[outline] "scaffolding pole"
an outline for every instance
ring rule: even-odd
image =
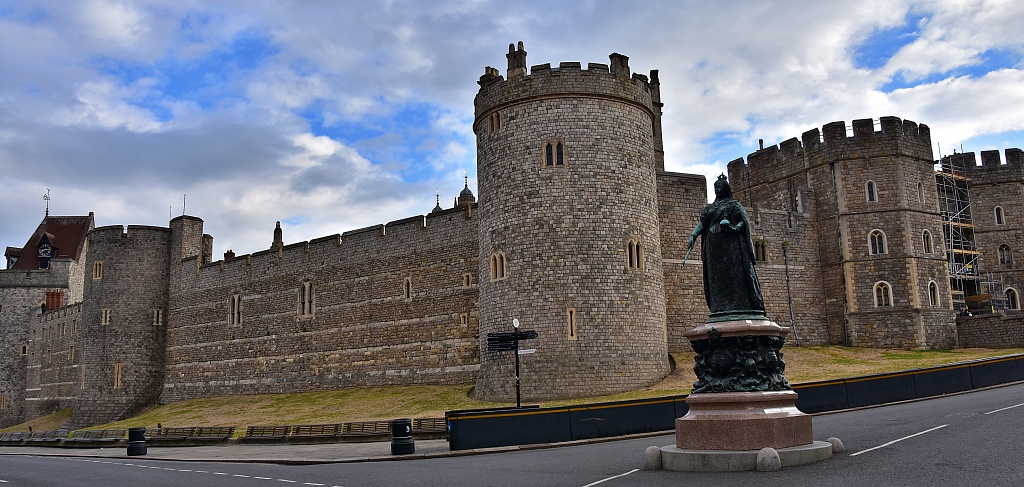
[[[935,173],[941,213],[950,284],[952,289],[954,309],[961,310],[967,307],[967,297],[981,294],[978,264],[979,256],[974,236],[974,226],[971,213],[970,180],[966,171],[966,163],[974,161],[955,151],[953,155],[942,157],[938,164],[940,169]]]

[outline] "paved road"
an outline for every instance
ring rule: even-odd
[[[667,436],[552,449],[496,454],[406,461],[296,466],[165,461],[138,459],[0,456],[0,486],[37,486],[122,485],[159,486],[199,485],[208,486],[260,486],[301,485],[358,487],[367,486],[595,486],[603,487],[681,485],[732,486],[736,485],[811,486],[921,485],[926,486],[1024,485],[1024,383],[1001,388],[907,404],[815,417],[815,438],[841,437],[849,451],[825,462],[768,473],[693,474],[661,471],[651,472],[637,471],[646,446],[671,444],[674,438]]]

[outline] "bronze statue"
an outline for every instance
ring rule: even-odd
[[[726,177],[723,173],[715,183],[716,200],[703,209],[699,222],[689,238],[688,249],[692,250],[698,236],[701,236],[703,271],[704,294],[710,313],[708,322],[713,322],[748,319],[767,319],[765,308],[755,268],[755,257],[747,215],[742,205],[732,197],[731,188]]]

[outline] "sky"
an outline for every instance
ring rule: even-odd
[[[667,170],[715,176],[724,171],[727,162],[756,150],[759,138],[771,145],[833,121],[894,116],[930,125],[935,155],[1024,146],[1024,1],[653,1],[283,1],[156,0],[0,1],[0,246],[22,246],[43,217],[47,190],[52,215],[95,215],[96,225],[167,225],[169,217],[186,213],[203,218],[217,257],[230,248],[238,255],[269,248],[275,222],[281,220],[286,244],[430,212],[439,191],[442,206],[450,208],[467,178],[475,193],[475,143],[471,128],[476,81],[488,65],[505,72],[508,43],[524,42],[530,65],[568,61],[607,63],[610,52],[626,54],[633,72],[660,71]]]

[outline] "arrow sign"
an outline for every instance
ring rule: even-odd
[[[519,355],[528,354],[532,354],[536,352],[536,349],[526,349],[522,350],[518,350],[517,352]]]

